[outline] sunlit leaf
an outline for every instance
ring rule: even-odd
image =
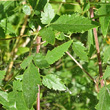
[[[29,6],[28,5],[24,5],[23,7],[23,11],[26,15],[30,15],[31,14],[31,10]]]
[[[29,67],[25,70],[23,78],[22,85],[23,93],[26,104],[29,109],[31,109],[33,104],[35,101],[37,97],[38,88],[38,84],[41,84],[40,79],[40,75],[37,68],[31,63],[30,63]]]
[[[96,110],[110,110],[110,102],[109,104],[110,100],[110,85],[108,85],[102,88],[101,89],[98,95],[99,102],[96,107]]]
[[[53,63],[61,58],[64,54],[64,52],[66,52],[70,46],[72,42],[72,40],[69,41],[57,47],[52,50],[47,52],[46,59],[47,60],[49,64],[53,64]]]
[[[56,75],[50,74],[48,75],[46,75],[43,79],[43,83],[42,81],[43,85],[44,85],[48,87],[50,89],[58,90],[62,91],[66,90],[66,86],[60,82],[60,80]]]
[[[63,15],[59,17],[57,21],[51,24],[51,27],[56,30],[58,31],[68,33],[66,32],[71,32],[75,33],[80,32],[84,32],[96,27],[98,27],[98,23],[94,22],[83,16],[81,16],[78,14],[74,14],[72,15]]]
[[[47,3],[44,8],[44,12],[41,12],[41,18],[42,16],[41,20],[42,24],[49,24],[52,20],[54,17],[55,16],[54,11],[52,8],[51,4],[49,3]]]

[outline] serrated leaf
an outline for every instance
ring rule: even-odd
[[[43,40],[46,40],[48,43],[53,44],[55,43],[55,35],[52,29],[50,28],[45,28],[39,31],[41,32],[39,33]]]
[[[13,94],[13,92],[8,93],[6,92],[0,91],[0,104],[4,105],[3,106],[3,108],[5,108],[7,110],[18,110],[14,107],[16,106],[15,97],[14,98],[12,97],[16,95]],[[12,93],[12,94],[11,95],[11,93]]]
[[[72,40],[69,41],[57,47],[52,50],[47,52],[46,59],[47,60],[49,64],[53,64],[53,63],[61,58],[64,54],[64,52],[66,52],[70,46],[72,42]]]
[[[8,102],[7,102],[3,105],[3,109],[4,108],[7,110],[28,110],[27,106],[26,108],[26,102],[25,104],[24,98],[22,92],[13,91],[11,92],[10,92],[6,95],[8,95]]]
[[[101,88],[101,90],[99,92],[98,96],[99,102],[96,106],[96,110],[110,110],[110,85],[106,85],[108,86]]]
[[[110,5],[101,5],[101,7],[99,8],[98,12],[99,16],[101,16],[101,17],[99,17],[99,20],[101,25],[101,30],[102,30],[102,32],[105,37],[107,34],[109,23],[110,22],[110,16],[108,16],[110,14]],[[101,15],[102,15],[102,16]]]
[[[79,15],[80,14],[74,14],[72,15],[63,15],[59,17],[57,21],[51,24],[51,27],[56,30],[62,32],[68,33],[69,32],[77,33],[78,32],[84,32],[88,30],[99,26],[98,25],[97,23],[90,20],[89,19]]]
[[[106,78],[110,77],[110,66],[107,66],[107,67],[103,76],[104,80],[106,80]]]
[[[31,14],[31,10],[29,6],[28,5],[24,5],[23,7],[23,11],[26,15],[30,15]]]
[[[13,90],[16,91],[22,91],[22,82],[19,80],[16,81],[15,79],[13,82]]]
[[[49,67],[49,65],[47,61],[45,60],[45,56],[44,56],[40,53],[39,53],[35,55],[33,59],[35,64],[38,68],[45,68]]]
[[[52,7],[50,3],[47,3],[44,8],[44,12],[41,12],[41,18],[42,16],[41,20],[42,24],[49,24],[51,22],[55,15],[54,10],[53,11]]]
[[[81,42],[77,41],[79,42],[73,42],[72,49],[73,47],[73,50],[77,56],[79,56],[81,60],[88,61],[88,57],[86,52],[85,51],[86,49]]]
[[[32,54],[31,56],[29,56],[25,59],[24,60],[20,65],[21,68],[24,69],[32,62],[33,56]]]
[[[15,29],[14,29],[12,24],[6,21],[6,19],[4,19],[0,21],[0,28],[1,26],[4,30],[6,34],[10,34],[15,33]]]
[[[0,102],[2,105],[6,105],[8,101],[8,94],[6,92],[0,91]]]
[[[42,80],[43,85],[44,85],[50,89],[52,89],[62,91],[66,90],[66,86],[60,82],[60,80],[56,75],[50,74],[48,76],[47,74],[44,78],[43,76],[43,82]]]
[[[107,48],[104,52],[103,57],[103,59],[104,63],[108,63],[107,62],[110,58],[110,46],[108,47]]]
[[[9,100],[7,104],[4,106],[8,109],[5,110],[17,110],[16,105],[16,97],[15,99],[16,95],[16,91],[11,91],[13,92],[9,92],[8,95],[8,100]]]
[[[31,109],[31,108],[33,104],[36,99],[38,90],[38,84],[41,84],[40,79],[40,75],[37,68],[31,63],[27,69],[25,71],[23,77],[22,85],[23,93],[26,104],[29,109]]]

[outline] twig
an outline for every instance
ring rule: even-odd
[[[36,106],[37,110],[40,110],[40,85],[38,85],[38,89],[37,98],[37,108]],[[38,36],[36,40],[37,44],[40,44],[41,42],[41,37]],[[36,53],[39,53],[40,47],[40,45],[37,45],[36,48]],[[37,32],[41,29],[41,28],[42,27],[38,26]]]
[[[36,33],[33,33],[29,35],[22,35],[15,37],[10,38],[0,39],[0,41],[11,40],[18,39],[20,37],[21,38],[33,35],[36,35]]]
[[[95,42],[97,54],[98,63],[99,67],[99,71],[100,77],[101,78],[103,77],[102,66],[100,55],[99,43],[98,42],[98,37],[96,29],[97,28],[93,28],[93,30]],[[94,17],[94,13],[93,8],[90,8],[90,13],[92,19]],[[103,79],[101,79],[101,83],[100,81],[101,85],[102,88],[104,84],[103,82]],[[95,19],[92,20],[95,21]]]
[[[68,52],[66,52],[72,59],[84,72],[96,83],[96,80],[85,70],[79,62],[77,62],[77,60]]]

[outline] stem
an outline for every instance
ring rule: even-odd
[[[84,72],[96,83],[96,80],[85,70],[79,62],[77,62],[77,60],[68,52],[66,52],[72,59]]]
[[[12,58],[7,70],[5,80],[8,81],[10,76],[10,73],[12,69],[14,62],[16,53],[18,49],[19,45],[19,43],[22,37],[21,37],[24,33],[26,27],[28,16],[26,14],[25,18],[24,23],[21,29],[20,33],[20,37],[18,37],[18,39],[16,41],[15,45],[12,50],[11,55],[12,53]]]
[[[97,54],[98,63],[99,67],[99,71],[100,77],[101,78],[103,77],[102,66],[100,55],[100,51],[99,46],[98,37],[97,33],[96,28],[93,28],[93,30],[95,42]],[[94,13],[93,8],[90,8],[90,13],[92,19],[94,17]],[[104,84],[103,82],[103,79],[101,79],[101,83],[100,81],[101,85],[102,88]],[[95,19],[92,20],[95,21]]]
[[[36,106],[37,110],[40,110],[40,85],[38,85],[38,89],[37,98],[37,108]],[[38,36],[36,40],[37,44],[40,44],[41,42],[41,37]],[[36,53],[39,53],[40,47],[40,45],[37,45],[36,48]],[[38,32],[41,28],[39,25],[37,30]]]

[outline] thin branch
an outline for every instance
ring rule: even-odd
[[[77,60],[68,52],[66,52],[72,59],[84,72],[96,83],[96,80],[85,70],[79,62],[77,62]]]
[[[36,106],[37,110],[40,110],[40,85],[38,85],[38,89],[37,98],[37,108]],[[36,40],[37,44],[40,44],[41,42],[41,37],[38,36]],[[36,48],[36,53],[39,53],[40,49],[40,45],[37,45]],[[42,27],[38,26],[37,32],[41,29],[41,28]]]
[[[25,37],[33,35],[36,35],[36,33],[33,33],[29,35],[22,35],[15,37],[10,38],[0,39],[0,41],[11,40],[12,40]]]
[[[93,30],[95,42],[97,54],[98,63],[99,67],[99,71],[100,77],[101,78],[103,77],[102,66],[102,64],[100,56],[100,51],[99,46],[98,37],[97,33],[96,28],[93,28]],[[90,13],[92,19],[94,17],[94,13],[93,8],[90,8]],[[103,82],[103,79],[101,79],[101,86],[102,88],[104,84]],[[95,21],[95,19],[92,20]]]

